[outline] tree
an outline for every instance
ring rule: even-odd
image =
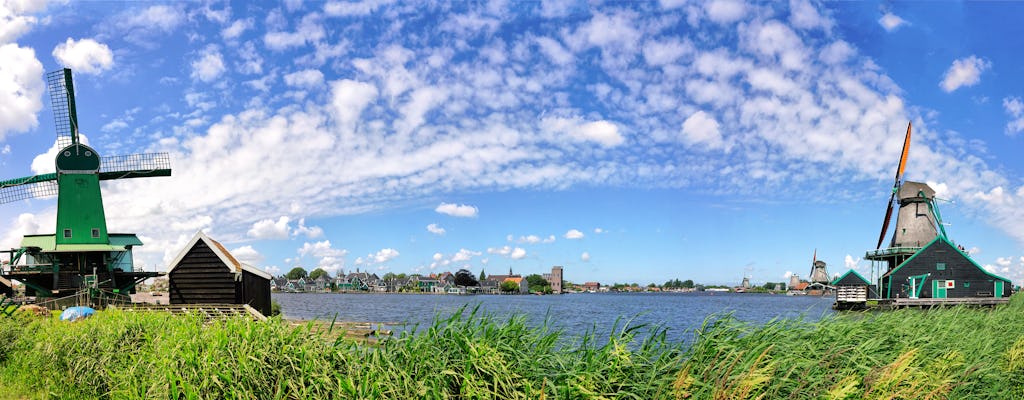
[[[389,273],[384,274],[381,279],[385,281],[390,281],[396,279],[397,275],[391,272],[387,272]]]
[[[304,268],[300,267],[295,267],[286,274],[287,279],[292,280],[296,280],[302,278],[307,278],[307,272]]]
[[[685,288],[694,288],[695,286],[694,281],[689,279],[682,282],[682,287]]]
[[[520,287],[519,284],[514,281],[509,279],[504,281],[500,285],[500,290],[503,292],[509,293],[518,291]]]
[[[526,278],[530,292],[551,293],[551,288],[550,283],[540,275],[536,274],[532,274],[525,277]]]
[[[486,279],[485,271],[482,269],[479,276],[479,281],[482,281]]]
[[[455,284],[459,286],[467,286],[465,287],[473,286],[477,286],[480,284],[476,279],[471,272],[465,269],[459,269],[455,274]]]
[[[331,278],[329,274],[324,270],[323,269],[318,267],[314,270],[308,275],[311,280],[315,280],[319,278],[320,276],[324,276],[325,279],[329,279]]]

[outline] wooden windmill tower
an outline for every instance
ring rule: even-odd
[[[55,234],[25,235],[20,248],[8,251],[10,264],[0,271],[1,278],[23,282],[29,296],[47,297],[69,295],[90,283],[118,293],[132,293],[136,284],[161,273],[136,271],[133,265],[131,248],[143,244],[134,234],[108,233],[99,182],[105,180],[171,175],[169,156],[165,153],[102,157],[92,148],[79,141],[79,130],[71,69],[63,69],[46,74],[60,150],[55,159],[56,172],[8,180],[0,181],[0,203],[8,203],[25,199],[57,195],[57,213]]]
[[[935,191],[925,183],[909,181],[902,181],[910,145],[912,127],[909,123],[892,190],[875,251],[867,254],[868,260],[885,262],[887,271],[892,270],[940,235],[946,239],[946,233],[942,225],[941,217],[935,201]],[[889,246],[885,249],[881,248],[887,234],[893,211],[898,206],[896,222]]]

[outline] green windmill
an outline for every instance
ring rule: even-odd
[[[0,293],[11,291],[11,280],[25,284],[27,296],[58,297],[72,294],[85,287],[96,287],[119,293],[133,293],[135,285],[161,273],[136,270],[133,265],[132,248],[143,244],[135,234],[108,233],[99,181],[107,180],[171,175],[169,155],[165,153],[102,157],[92,148],[80,142],[71,69],[67,68],[46,74],[56,128],[59,151],[55,160],[56,172],[15,179],[0,181],[0,204],[32,198],[58,196],[55,234],[25,235],[20,248],[7,251],[8,261],[0,271]]]

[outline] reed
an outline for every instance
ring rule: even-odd
[[[239,319],[209,322],[200,318],[106,310],[84,321],[69,323],[24,315],[0,319],[0,398],[304,398],[494,398],[531,399],[548,398],[727,399],[746,398],[915,399],[1024,397],[1024,321],[1024,299],[1015,296],[1010,305],[994,309],[961,308],[844,314],[814,322],[786,318],[752,326],[726,315],[710,318],[696,331],[694,343],[669,342],[663,329],[620,321],[607,338],[592,333],[571,336],[547,323],[531,327],[524,315],[498,316],[467,307],[375,345],[352,339],[317,324],[294,326],[275,317],[264,323]]]

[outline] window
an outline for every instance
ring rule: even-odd
[[[937,263],[936,266],[936,270],[939,271],[944,271],[946,268],[946,264],[944,263]]]
[[[963,284],[964,289],[965,288],[969,288],[970,287],[970,283],[965,281]]]
[[[65,229],[64,228],[63,233],[64,238],[71,238],[72,236],[72,230],[70,229]]]
[[[100,236],[100,231],[98,228],[94,228],[91,230],[91,234],[93,238],[99,238]]]

